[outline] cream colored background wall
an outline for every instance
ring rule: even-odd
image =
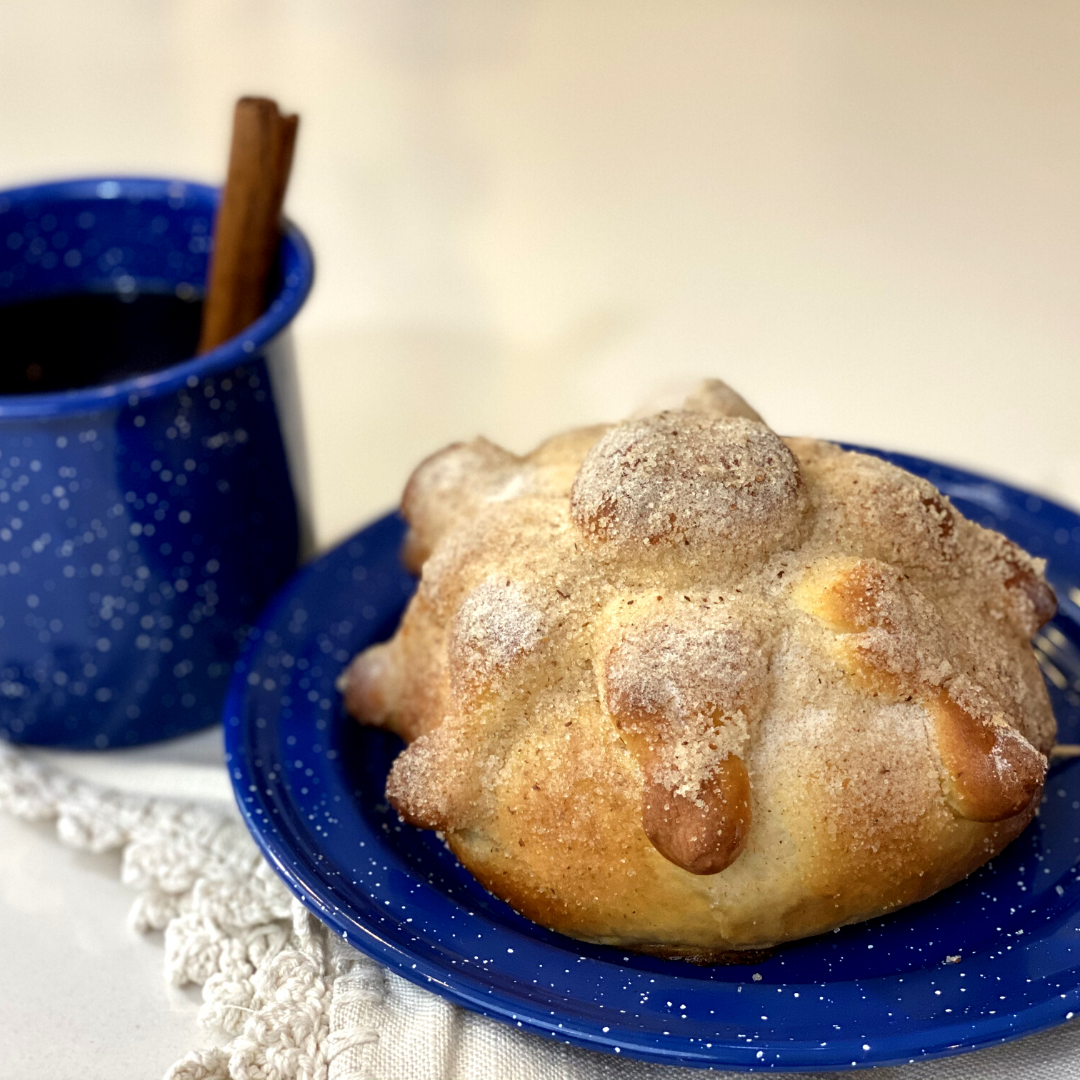
[[[314,467],[318,538],[326,545],[394,501],[413,462],[443,442],[482,431],[520,450],[558,426],[624,413],[658,383],[692,372],[716,373],[734,382],[778,428],[923,452],[1009,476],[1080,503],[1080,440],[1075,429],[1080,386],[1080,6],[1070,2],[664,2],[538,0],[442,3],[305,0],[38,0],[0,3],[0,184],[92,171],[143,171],[215,179],[223,173],[231,99],[244,91],[268,92],[304,115],[289,211],[311,235],[319,260],[319,285],[296,329]]]

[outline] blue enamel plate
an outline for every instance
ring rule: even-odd
[[[531,1032],[610,1053],[670,1064],[743,1069],[824,1070],[902,1063],[985,1047],[1061,1023],[1080,1011],[1080,761],[1053,766],[1039,817],[999,858],[959,884],[922,903],[876,920],[782,948],[755,966],[697,967],[577,942],[530,923],[480,887],[434,835],[402,824],[384,800],[384,778],[402,743],[385,732],[361,727],[345,714],[334,681],[355,652],[391,635],[415,584],[398,563],[404,524],[389,515],[296,574],[270,607],[241,658],[225,708],[226,751],[236,796],[251,832],[290,890],[318,917],[357,948],[408,979],[467,1008]],[[1064,742],[1080,742],[1080,517],[1062,507],[988,479],[912,457],[883,455],[937,485],[966,514],[1048,560],[1060,612],[1036,639]]]

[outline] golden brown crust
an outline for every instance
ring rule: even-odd
[[[1047,761],[1006,718],[985,691],[973,689],[962,677],[953,677],[949,671],[947,632],[937,610],[896,569],[878,561],[862,559],[847,563],[825,565],[803,579],[796,591],[797,602],[837,632],[836,649],[852,675],[876,696],[894,701],[918,701],[929,717],[946,799],[955,811],[971,821],[998,822],[1022,813],[1041,791]]]
[[[614,619],[622,627],[613,646],[600,635],[607,655],[598,659],[599,689],[615,727],[642,770],[642,828],[654,847],[672,863],[694,874],[716,874],[732,863],[745,846],[751,823],[750,782],[741,754],[747,741],[749,720],[762,710],[767,664],[755,636],[722,612],[689,609],[673,616],[634,618],[623,604]]]
[[[363,721],[387,726],[410,742],[388,777],[387,796],[407,821],[444,832],[451,848],[482,884],[531,919],[573,936],[664,955],[705,960],[811,935],[917,901],[965,876],[998,852],[1024,828],[1036,808],[1056,727],[1028,638],[1054,609],[1041,564],[1003,538],[964,519],[933,486],[877,459],[811,440],[779,440],[735,394],[714,384],[693,397],[685,409],[555,437],[522,459],[478,439],[429,458],[411,479],[403,507],[411,526],[409,555],[422,569],[421,584],[393,640],[357,657],[343,679],[347,706]]]
[[[675,865],[693,874],[710,875],[720,872],[736,859],[746,844],[751,824],[750,783],[745,765],[737,755],[730,754],[713,768],[710,775],[686,796],[665,783],[662,767],[643,767],[642,824],[644,832],[657,851]]]
[[[1000,822],[1024,812],[1041,794],[1048,761],[1003,719],[977,717],[958,703],[947,691],[940,690],[925,703],[932,720],[936,748],[944,776],[945,796],[951,807],[966,819],[979,822]]]

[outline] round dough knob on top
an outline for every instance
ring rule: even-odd
[[[590,537],[626,550],[652,545],[675,545],[762,554],[795,540],[805,507],[797,461],[781,439],[760,421],[687,412],[667,412],[614,426],[587,453],[570,492],[571,519]]]

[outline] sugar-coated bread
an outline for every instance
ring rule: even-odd
[[[1055,611],[1041,561],[963,517],[931,484],[877,458],[813,440],[781,439],[728,386],[706,382],[682,408],[560,435],[520,458],[482,439],[450,447],[419,465],[406,490],[402,507],[411,527],[404,556],[422,579],[394,638],[357,656],[342,680],[348,707],[361,721],[395,730],[409,744],[390,771],[386,795],[406,822],[441,831],[462,863],[489,889],[532,920],[573,937],[705,962],[829,930],[910,904],[962,878],[999,852],[1030,822],[1041,794],[1056,725],[1029,638]]]

